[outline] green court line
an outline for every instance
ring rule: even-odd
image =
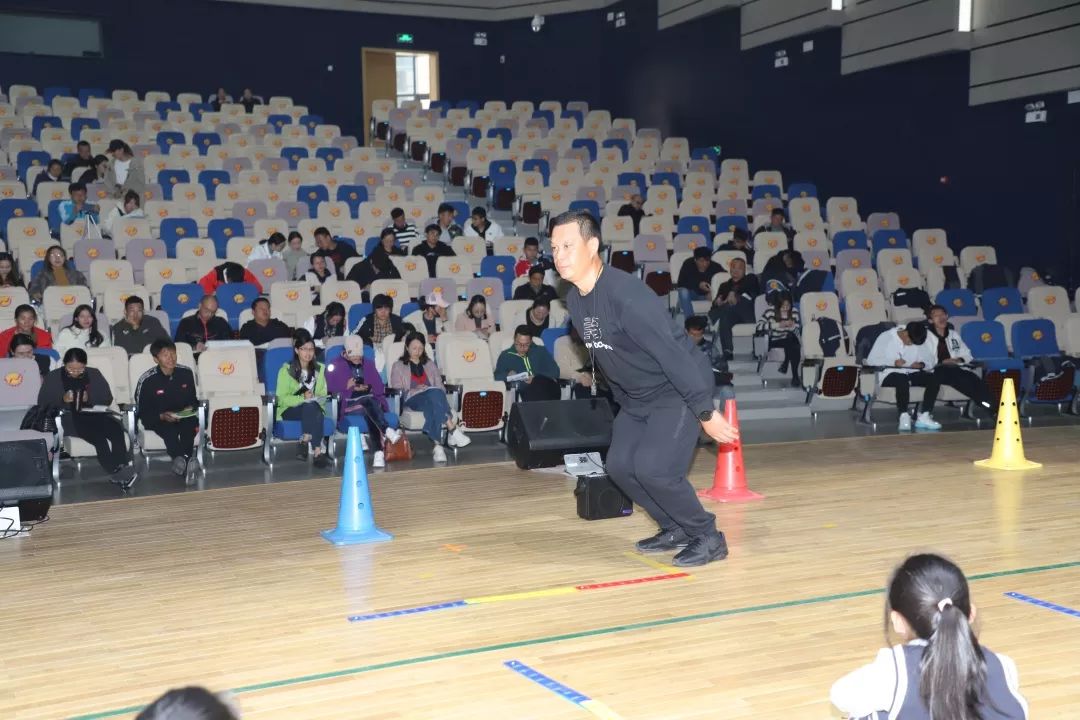
[[[881,594],[885,588],[871,589],[742,607],[640,622],[483,646],[390,661],[242,686],[228,691],[234,694],[247,693],[349,676],[472,655],[564,641],[744,614],[831,602]],[[1080,560],[1060,563],[976,574],[967,577],[969,581],[982,580],[1080,567]],[[95,720],[140,712],[144,706],[139,705],[73,717],[69,720]]]

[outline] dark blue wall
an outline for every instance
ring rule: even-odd
[[[1080,177],[1080,105],[1066,106],[1061,92],[1046,98],[1050,123],[1023,125],[1023,100],[970,108],[967,104],[968,54],[958,52],[841,77],[839,29],[816,33],[813,53],[801,53],[803,37],[744,52],[739,50],[739,11],[720,12],[664,31],[656,30],[656,0],[627,0],[605,10],[547,17],[543,32],[533,34],[526,19],[497,23],[461,22],[189,0],[179,4],[156,0],[120,0],[88,5],[82,0],[0,0],[0,8],[79,13],[85,8],[103,20],[107,57],[100,60],[0,56],[0,76],[7,82],[84,85],[209,92],[224,84],[233,93],[250,84],[257,92],[289,95],[356,135],[362,118],[360,49],[364,46],[393,47],[396,32],[413,32],[417,49],[440,52],[442,97],[449,99],[581,99],[665,132],[689,137],[692,145],[722,145],[724,156],[749,158],[753,167],[781,169],[787,181],[814,180],[823,196],[855,194],[863,211],[896,210],[909,232],[920,227],[946,227],[953,247],[992,242],[1010,265],[1032,264],[1057,270],[1065,281],[1071,256],[1074,277],[1080,277],[1076,256],[1080,238],[1076,193]],[[145,30],[161,19],[166,37],[190,48],[183,59]],[[627,11],[628,27],[616,30],[605,18],[607,11]],[[775,50],[786,49],[791,65],[776,71],[772,62]],[[488,47],[471,45],[475,30],[488,31]]]

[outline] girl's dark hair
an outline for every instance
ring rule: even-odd
[[[266,239],[260,242],[260,244],[268,245],[272,246],[277,245],[285,245],[287,241],[284,235],[279,232],[274,232]]]
[[[187,687],[168,691],[140,712],[135,720],[237,720],[237,717],[229,707],[216,696],[203,687]]]
[[[296,380],[300,380],[302,370],[296,350],[306,344],[315,342],[310,333],[305,328],[300,328],[295,330],[292,337],[294,353],[289,365],[289,374]],[[317,373],[319,368],[319,364],[315,358],[313,358],[309,372],[313,374]]]
[[[288,241],[290,241],[295,237],[299,237],[302,241],[304,236],[298,231],[294,230],[289,233],[288,237]]]
[[[18,263],[11,253],[5,252],[0,252],[0,260],[6,260],[10,262],[12,267],[9,277],[9,282],[14,286],[26,287],[19,270]]]
[[[29,345],[36,349],[36,342],[32,336],[22,333],[17,333],[13,336],[9,346],[9,357],[14,357],[14,353],[17,347],[25,345]]]
[[[985,685],[986,665],[983,653],[976,636],[968,621],[971,614],[971,603],[968,584],[962,571],[952,562],[934,553],[909,556],[896,570],[889,584],[886,611],[886,624],[888,628],[888,611],[893,610],[902,615],[918,638],[927,641],[920,664],[921,675],[920,688],[922,698],[932,717],[953,720],[981,720],[978,705]]]
[[[466,315],[471,318],[475,317],[472,312],[473,307],[475,303],[480,302],[484,303],[486,312],[487,306],[486,300],[482,294],[475,294],[469,301],[466,310]]]
[[[410,365],[411,359],[408,350],[409,345],[415,340],[419,340],[425,349],[422,352],[419,358],[419,365],[426,365],[429,361],[426,351],[426,335],[419,332],[414,331],[406,334],[404,339],[403,350],[403,354],[400,360],[406,365]]]
[[[89,339],[87,344],[91,347],[98,347],[103,343],[104,339],[98,328],[98,319],[91,306],[87,304],[82,304],[76,307],[73,313],[72,320],[70,327],[75,328],[79,328],[79,324],[78,317],[84,309],[89,311],[92,318],[92,324],[90,327]]]
[[[137,207],[141,206],[141,198],[138,192],[132,190],[128,190],[125,194],[123,200],[124,206],[129,202],[134,201]]]
[[[70,362],[78,362],[84,364],[84,365],[88,363],[88,357],[85,351],[81,348],[73,347],[66,351],[62,359],[62,364],[65,365]]]
[[[45,254],[45,269],[51,270],[51,265],[48,261],[49,256],[51,255],[53,251],[60,251],[64,258],[64,265],[66,265],[68,260],[68,255],[65,249],[61,245],[57,244],[48,247]]]

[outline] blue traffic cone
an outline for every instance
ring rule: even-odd
[[[336,545],[345,545],[389,541],[393,536],[379,529],[374,522],[365,464],[362,448],[360,428],[353,426],[348,431],[342,487],[339,504],[339,515],[337,527],[332,530],[321,531],[321,536]]]

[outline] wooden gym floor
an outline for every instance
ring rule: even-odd
[[[535,718],[539,719],[836,718],[827,700],[831,681],[872,658],[882,643],[882,587],[892,567],[911,551],[931,549],[953,556],[970,577],[986,644],[1015,658],[1034,719],[1080,717],[1076,659],[1080,653],[1080,605],[1080,427],[1026,430],[1026,453],[1045,468],[1016,474],[977,470],[971,460],[989,456],[990,432],[890,436],[751,446],[745,450],[751,485],[768,499],[747,505],[714,506],[733,551],[728,560],[680,576],[663,564],[669,556],[636,556],[631,543],[653,531],[645,516],[589,523],[576,518],[570,480],[552,474],[519,472],[511,463],[399,472],[372,478],[376,520],[397,537],[389,544],[334,548],[317,535],[335,521],[339,481],[333,478],[55,507],[50,521],[25,538],[0,542],[0,718],[128,717],[167,688],[194,683],[233,693],[246,718]],[[714,456],[702,450],[692,476],[698,486],[708,485]],[[1004,595],[1018,593],[1062,607],[1052,609]],[[377,616],[413,607],[424,611]]]

